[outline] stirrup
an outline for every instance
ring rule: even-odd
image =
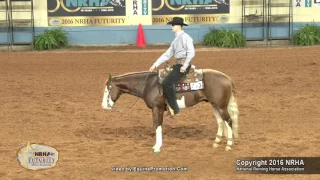
[[[168,109],[172,117],[173,116],[175,115],[174,111],[168,103]]]
[[[166,98],[167,109],[170,113],[172,117],[175,115],[174,111],[169,104]]]

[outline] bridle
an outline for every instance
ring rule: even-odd
[[[124,110],[128,110],[130,109],[136,104],[140,97],[142,89],[146,82],[146,81],[150,74],[150,71],[149,71],[147,76],[144,81],[138,94],[137,98],[133,104],[128,108],[122,109],[117,109],[111,108],[111,110],[109,111],[114,112],[123,112]],[[105,92],[108,92],[107,101],[107,105],[108,107],[112,107],[109,101],[110,98],[111,100],[111,97],[110,92],[112,87],[110,84],[109,88],[107,88],[106,87]]]

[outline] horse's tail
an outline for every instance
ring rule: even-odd
[[[236,98],[236,94],[237,94],[233,81],[231,81],[232,87],[232,93],[235,98]]]
[[[232,92],[228,105],[227,109],[232,122],[232,128],[233,136],[236,138],[238,138],[238,118],[239,112],[237,103],[236,98],[236,91],[233,82],[232,83]]]

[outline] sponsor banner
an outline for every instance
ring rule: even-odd
[[[224,23],[228,21],[228,17],[225,15],[230,13],[230,9],[229,0],[196,0],[192,1],[182,0],[152,0],[152,12],[153,24],[166,24],[171,18],[175,16],[184,17],[187,24],[205,24],[220,23]]]
[[[230,5],[229,4],[229,0],[196,0],[192,1],[184,0],[152,0],[152,7],[153,15],[170,15],[191,14],[229,14]]]
[[[203,15],[179,15],[179,17],[180,17],[184,18],[184,23],[189,24],[214,24],[227,23],[229,20],[229,16],[226,14],[220,14],[216,15],[212,14],[205,14]],[[166,24],[173,19],[173,17],[177,16],[178,15],[153,15],[152,17],[152,21],[154,25]]]
[[[108,25],[112,26],[117,25],[126,25],[127,23],[126,13],[125,0],[87,0],[83,1],[75,0],[47,0],[48,6],[48,22],[49,26],[97,26],[102,25],[104,26]]]
[[[132,15],[148,15],[148,1],[150,0],[131,0],[133,1],[132,8]]]

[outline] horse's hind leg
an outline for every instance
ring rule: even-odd
[[[224,123],[222,118],[219,112],[216,108],[213,108],[213,112],[216,120],[217,120],[218,128],[215,140],[213,146],[214,147],[219,147],[219,145],[222,139],[223,131],[224,127]]]
[[[225,150],[227,151],[231,150],[231,146],[233,145],[233,135],[232,122],[229,116],[230,115],[226,115],[225,121],[224,121],[227,133],[226,132],[227,136],[227,144]]]
[[[222,139],[223,133],[227,136],[227,144],[225,150],[227,151],[231,150],[231,146],[233,145],[233,137],[232,126],[228,112],[228,110],[226,109],[218,109],[214,107],[213,108],[214,115],[217,121],[218,127],[216,138],[213,144],[213,147],[219,147],[219,145]]]

